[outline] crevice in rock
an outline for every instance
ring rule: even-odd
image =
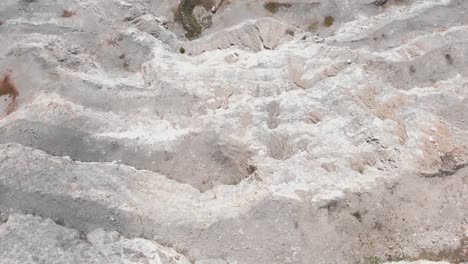
[[[449,177],[455,174],[459,171],[463,169],[468,167],[468,163],[464,163],[462,164],[458,164],[452,167],[448,168],[442,168],[437,171],[438,172],[430,173],[421,173],[421,176],[425,178],[440,178]]]
[[[257,24],[254,24],[254,28],[255,28],[257,32],[257,36],[264,49],[270,50],[270,48],[268,48],[265,44],[265,42],[261,35],[260,29],[259,28]]]

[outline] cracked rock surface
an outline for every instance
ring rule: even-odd
[[[192,18],[205,27],[197,40],[185,40],[186,32],[174,16],[178,1],[114,0],[3,0],[0,4],[0,220],[0,263],[326,263],[468,263],[468,1],[459,0],[314,0],[254,1],[240,0],[203,2],[204,8],[195,6]]]

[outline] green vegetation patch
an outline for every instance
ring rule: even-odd
[[[213,0],[181,0],[177,10],[175,14],[175,18],[176,22],[180,22],[186,31],[185,36],[190,40],[198,38],[201,34],[204,28],[197,20],[193,15],[193,12],[196,6],[201,6],[207,10],[210,10],[215,4]],[[203,21],[206,26],[210,22]]]
[[[269,2],[268,2],[264,4],[264,8],[268,10],[269,12],[274,13],[278,12],[280,9],[281,8],[289,8],[293,5],[287,3]]]
[[[329,27],[333,25],[335,20],[332,16],[326,16],[324,19],[323,24],[327,27]]]

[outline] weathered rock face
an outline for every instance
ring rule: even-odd
[[[468,261],[468,59],[468,2],[455,0],[381,1],[358,0],[285,1],[274,3],[241,0],[217,1],[210,26],[194,41],[184,41],[182,27],[172,20],[177,1],[160,1],[159,5],[142,0],[108,1],[3,0],[0,9],[0,78],[0,263],[373,263],[423,259],[456,263]]]
[[[9,216],[8,222],[0,226],[0,232],[2,236],[0,257],[3,263],[38,263],[46,261],[57,263],[181,263],[190,263],[184,256],[177,253],[173,250],[144,239],[127,239],[122,237],[116,232],[106,232],[101,229],[97,229],[87,234],[57,225],[52,220],[46,220],[36,217],[13,214]],[[10,254],[15,251],[15,255]]]

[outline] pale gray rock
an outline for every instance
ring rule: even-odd
[[[44,219],[27,215],[11,214],[7,222],[0,226],[0,258],[3,263],[15,264],[34,263],[97,263],[101,264],[108,263],[145,263],[152,264],[171,263],[186,264],[191,263],[184,256],[169,248],[164,247],[152,241],[138,238],[130,239],[121,236],[116,232],[106,232],[99,228],[88,234],[81,233],[76,230],[60,226],[49,219]]]
[[[283,41],[291,40],[295,33],[296,29],[272,18],[261,18],[261,19],[245,22],[237,26],[207,36],[197,40],[192,41],[181,45],[189,55],[198,55],[204,52],[222,49],[227,49],[233,46],[249,51],[256,52],[266,49],[270,50],[275,48]]]
[[[265,9],[265,1],[238,0],[219,2],[210,27],[195,41],[184,40],[182,27],[172,20],[177,1],[109,0],[18,1],[8,0],[0,2],[0,113],[0,263],[88,263],[221,263],[380,263],[420,259],[462,264],[468,257],[468,173],[468,61],[468,2],[457,0],[389,1],[379,7],[370,0],[281,1],[279,8]],[[3,77],[9,71],[20,96],[14,98]]]

